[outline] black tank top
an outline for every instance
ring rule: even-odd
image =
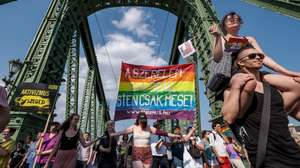
[[[283,105],[283,100],[281,95],[276,89],[271,86],[271,108],[270,125],[268,137],[267,149],[264,167],[281,168],[300,168],[300,148],[292,137],[289,131],[288,124],[288,120],[287,113],[284,112]],[[243,118],[236,121],[235,124],[231,125],[232,130],[236,137],[240,137],[239,127],[243,126],[247,134],[245,141],[245,146],[248,151],[250,160],[253,166],[256,162],[257,145],[258,143],[259,128],[261,119],[261,117],[263,106],[263,101],[264,95],[260,93],[255,92],[252,103]]]
[[[80,133],[79,128],[75,136],[71,137],[67,137],[65,134],[65,130],[62,134],[61,140],[60,144],[59,149],[64,150],[68,150],[75,149],[77,148],[77,144],[79,139],[79,131]]]

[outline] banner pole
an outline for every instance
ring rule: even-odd
[[[196,132],[199,133],[200,133],[201,129],[201,120],[200,103],[200,97],[199,84],[198,77],[199,79],[198,70],[198,63],[197,56],[192,57],[194,58],[195,70],[195,89],[196,105],[196,112],[195,116],[196,126]]]
[[[36,141],[39,142],[38,145],[38,150],[36,152],[38,151],[38,153],[41,149],[44,138],[44,136],[46,132],[52,116],[54,111],[54,108],[56,104],[57,99],[59,92],[58,94],[59,89],[57,89],[57,90],[53,104],[51,108],[50,114],[48,116],[46,124],[43,131],[43,137],[42,137],[38,140]],[[38,156],[36,154],[35,157],[33,165],[33,168],[37,167],[36,166],[36,164]]]

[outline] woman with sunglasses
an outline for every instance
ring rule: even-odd
[[[261,127],[261,119],[262,115],[265,111],[263,109],[264,91],[263,83],[269,83],[270,85],[271,98],[270,111],[270,121],[267,141],[266,146],[266,153],[262,167],[272,167],[289,168],[300,167],[300,148],[291,136],[288,126],[288,120],[286,112],[293,112],[300,113],[300,84],[289,77],[281,75],[268,74],[264,74],[259,71],[262,68],[263,64],[264,55],[255,48],[251,46],[247,46],[241,49],[236,55],[236,59],[234,63],[235,68],[239,69],[240,73],[235,74],[232,78],[229,86],[224,93],[224,101],[222,109],[222,113],[224,118],[230,125],[235,136],[239,137],[243,137],[245,146],[248,152],[250,161],[253,167],[256,165],[256,159],[258,144],[258,139],[261,129],[266,129],[266,127]],[[246,136],[241,136],[241,129],[242,127]],[[295,113],[291,113],[291,115],[295,115]]]
[[[84,139],[83,134],[77,126],[79,121],[79,115],[75,113],[73,113],[68,117],[60,127],[59,132],[57,137],[57,141],[54,148],[51,153],[46,163],[45,168],[48,168],[50,162],[55,153],[56,153],[55,160],[53,166],[53,168],[73,168],[76,166],[77,154],[77,144],[80,142],[83,147],[87,147],[93,144],[99,140],[101,138],[97,138],[96,140],[86,143]]]
[[[162,136],[167,136],[176,138],[180,138],[181,136],[161,131],[153,127],[150,127],[147,123],[147,117],[145,113],[144,112],[140,112],[137,117],[135,124],[131,126],[123,131],[118,132],[114,133],[111,133],[110,136],[117,136],[129,134],[133,133],[133,137],[132,158],[132,167],[135,168],[150,168],[152,165],[152,156],[150,144],[150,134],[154,134]]]
[[[254,37],[248,36],[240,36],[239,33],[240,28],[243,21],[241,17],[235,12],[230,12],[224,16],[221,22],[221,29],[224,34],[224,36],[222,36],[217,24],[213,24],[210,28],[209,30],[210,32],[213,36],[215,43],[214,41],[213,50],[214,59],[217,63],[218,62],[227,54],[231,55],[231,52],[226,52],[226,46],[225,48],[226,42],[230,40],[230,38],[238,38],[246,40],[250,44],[257,50],[261,53],[265,55],[264,59],[263,60],[263,64],[272,70],[283,75],[289,76],[292,77],[300,77],[300,73],[296,72],[290,71],[278,64],[264,53]]]

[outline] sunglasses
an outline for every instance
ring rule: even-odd
[[[232,18],[228,18],[227,17],[226,22],[232,22],[230,23],[237,22],[241,22],[241,19],[237,17],[232,17],[234,18],[230,17]]]
[[[258,53],[254,53],[250,54],[242,58],[241,59],[241,60],[245,60],[245,58],[248,58],[249,60],[254,59],[258,56],[261,60],[262,59],[265,57],[264,54]]]

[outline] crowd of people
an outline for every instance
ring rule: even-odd
[[[195,134],[195,127],[189,126],[184,134],[179,126],[176,126],[173,133],[167,133],[161,130],[159,121],[154,122],[151,128],[147,123],[147,118],[145,113],[139,113],[136,124],[121,132],[115,132],[115,126],[113,121],[107,121],[104,135],[92,141],[90,133],[81,133],[79,129],[75,130],[75,126],[79,118],[78,114],[73,114],[62,124],[53,121],[47,133],[38,132],[35,139],[30,135],[27,136],[25,145],[21,140],[17,144],[11,137],[15,130],[9,127],[5,128],[2,132],[3,139],[0,146],[0,165],[4,168],[8,167],[15,168],[31,168],[34,166],[38,168],[141,168],[181,168],[179,167],[193,168],[230,167],[243,168],[244,164],[242,160],[241,146],[230,137],[223,135],[220,128],[220,123],[213,123],[213,131],[204,130],[199,136]],[[67,132],[70,127],[75,132]]]
[[[25,168],[37,167],[42,168],[149,168],[217,168],[272,167],[289,168],[300,167],[300,147],[291,136],[288,127],[288,115],[300,121],[300,73],[290,71],[278,64],[264,53],[254,37],[238,35],[243,20],[236,12],[230,12],[222,18],[221,25],[213,24],[209,30],[214,39],[213,50],[213,61],[218,62],[227,57],[232,58],[231,77],[227,84],[218,91],[224,95],[220,98],[224,101],[222,111],[224,123],[213,121],[211,130],[198,130],[192,125],[183,131],[179,125],[175,126],[172,133],[165,132],[160,127],[160,121],[153,122],[153,127],[149,125],[146,114],[141,112],[137,116],[135,124],[119,132],[115,131],[114,121],[107,121],[103,135],[92,140],[90,133],[81,131],[78,127],[78,122],[81,117],[77,114],[72,114],[61,124],[54,121],[47,132],[38,132],[35,137],[29,134],[24,141],[15,142],[11,137],[16,130],[7,126],[10,119],[9,114],[9,109],[4,88],[0,87],[0,131],[2,131],[2,139],[0,143],[0,167]],[[226,44],[231,38],[238,38],[246,40],[247,44],[229,51]],[[260,72],[260,70],[264,65],[281,75]],[[231,128],[233,134],[223,134],[221,125]],[[268,130],[265,134],[260,130]],[[266,94],[270,96],[268,102]],[[200,132],[199,136],[195,132]]]

